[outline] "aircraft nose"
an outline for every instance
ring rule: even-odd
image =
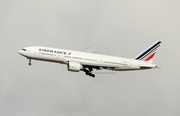
[[[22,50],[20,50],[17,52],[21,55],[23,55]]]
[[[21,50],[19,50],[18,52],[20,55]]]
[[[27,49],[24,48],[20,50],[19,49],[18,53],[23,56],[26,56],[27,54]]]

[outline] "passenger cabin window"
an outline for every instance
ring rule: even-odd
[[[24,51],[28,51],[26,49],[22,49]]]

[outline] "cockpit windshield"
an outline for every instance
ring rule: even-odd
[[[28,51],[26,49],[22,49],[24,51]]]

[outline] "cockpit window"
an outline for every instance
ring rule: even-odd
[[[26,49],[22,49],[24,51],[28,51]]]

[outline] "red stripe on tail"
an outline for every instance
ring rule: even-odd
[[[145,59],[145,61],[148,61],[152,59],[156,53],[157,52],[153,53],[152,55]]]

